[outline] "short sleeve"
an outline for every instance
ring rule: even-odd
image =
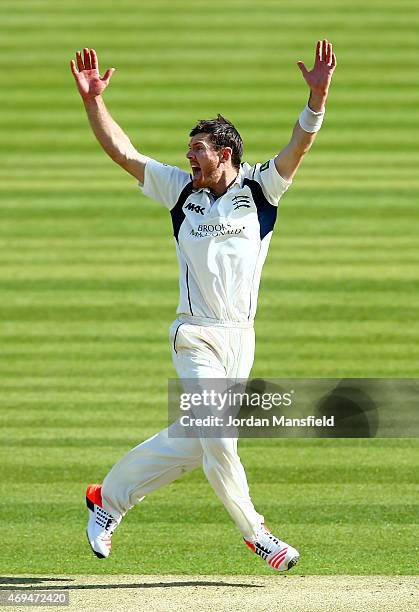
[[[161,163],[153,159],[149,159],[145,166],[144,183],[138,183],[144,195],[160,202],[170,210],[175,206],[180,194],[184,188],[191,180],[191,176],[186,172],[176,167]]]
[[[258,163],[254,166],[249,168],[246,174],[249,178],[258,182],[261,186],[264,194],[270,204],[277,206],[281,197],[290,186],[292,182],[284,179],[277,171],[274,158],[262,164]]]

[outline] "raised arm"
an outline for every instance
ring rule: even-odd
[[[310,90],[308,105],[301,114],[299,119],[295,125],[290,142],[275,158],[275,165],[280,175],[287,180],[292,180],[305,154],[310,148],[315,139],[317,132],[320,128],[325,110],[325,106],[333,73],[337,64],[331,43],[326,40],[317,42],[314,67],[310,72],[302,61],[297,63]]]
[[[80,51],[76,53],[77,67],[74,60],[71,60],[71,69],[75,79],[78,90],[81,96],[93,131],[97,139],[107,154],[118,164],[141,182],[144,182],[144,169],[148,158],[137,151],[127,136],[111,116],[106,107],[101,94],[107,87],[114,72],[113,68],[107,70],[102,78],[99,73],[98,59],[95,50],[85,48],[82,55]]]

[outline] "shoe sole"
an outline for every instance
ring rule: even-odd
[[[94,504],[92,500],[90,500],[90,498],[86,496],[86,504],[87,508],[93,512],[94,512]]]
[[[102,559],[106,558],[105,556],[98,552],[94,550],[92,546],[91,545],[89,537],[87,530],[86,529],[86,534],[89,545],[92,551],[97,558]]]
[[[300,556],[298,555],[296,555],[289,561],[287,569],[289,570],[290,569],[295,566],[299,562]]]

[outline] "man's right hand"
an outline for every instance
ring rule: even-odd
[[[81,51],[76,53],[77,66],[73,59],[71,63],[71,69],[84,104],[90,124],[95,135],[101,146],[110,157],[114,161],[142,183],[144,182],[144,176],[145,166],[149,158],[137,151],[121,128],[113,119],[108,111],[101,95],[108,85],[115,69],[111,68],[106,71],[103,77],[100,76],[97,56],[95,51],[84,48],[82,57]]]
[[[99,73],[98,58],[94,49],[83,48],[83,58],[81,52],[76,52],[77,68],[75,61],[71,59],[71,69],[77,85],[78,90],[84,101],[87,101],[101,95],[108,85],[111,78],[115,70],[114,68],[108,69],[102,78]]]

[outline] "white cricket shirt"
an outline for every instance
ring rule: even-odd
[[[261,272],[266,256],[277,214],[278,201],[291,183],[280,176],[272,159],[263,164],[250,165],[244,162],[235,181],[221,197],[217,198],[207,188],[193,189],[191,175],[177,168],[150,159],[146,162],[144,184],[139,184],[145,195],[160,202],[170,210],[179,264],[179,276],[180,296],[177,313],[239,323],[252,323],[255,315]]]

